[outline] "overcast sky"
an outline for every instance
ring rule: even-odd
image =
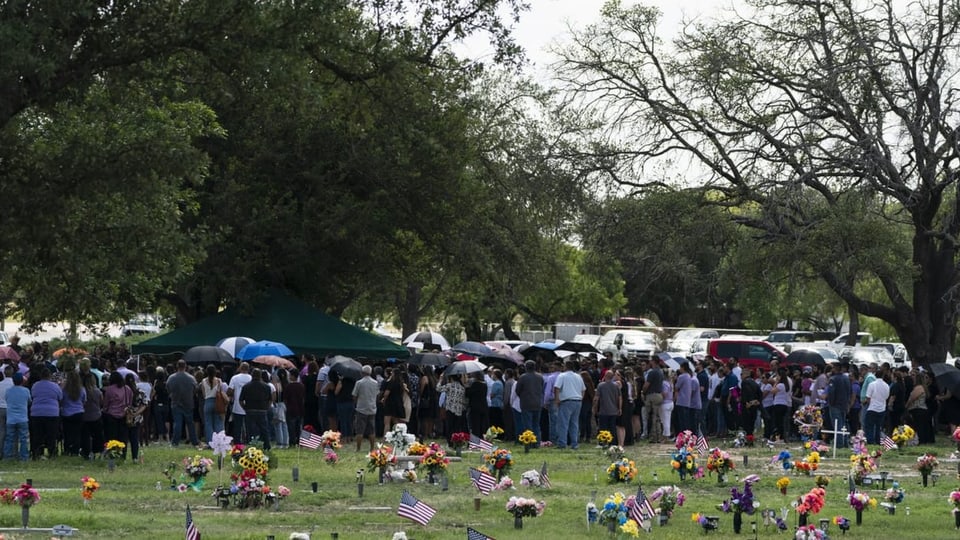
[[[532,9],[523,13],[514,33],[517,40],[527,51],[528,56],[539,68],[543,68],[551,59],[546,50],[553,42],[563,42],[568,32],[567,25],[580,29],[597,20],[605,0],[529,0]],[[640,3],[659,8],[663,14],[660,26],[660,36],[665,39],[672,37],[679,29],[683,20],[717,15],[724,8],[731,6],[737,0],[646,0],[639,2],[632,0],[622,0],[624,6]],[[490,50],[485,43],[470,41],[465,45],[471,56],[483,55]]]

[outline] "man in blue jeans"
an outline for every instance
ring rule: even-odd
[[[169,377],[166,384],[171,404],[171,411],[173,426],[171,441],[172,446],[178,446],[184,426],[186,426],[190,441],[193,446],[199,445],[193,420],[194,401],[198,386],[195,378],[190,374],[186,372],[187,364],[182,358],[177,364],[177,372]]]
[[[536,365],[534,361],[529,360],[524,363],[524,373],[519,377],[515,386],[515,391],[520,400],[521,420],[520,433],[526,430],[532,431],[536,437],[538,446],[541,441],[540,418],[545,384],[542,376],[536,372]]]
[[[586,389],[583,379],[575,370],[575,363],[571,360],[565,360],[564,365],[564,371],[556,377],[553,388],[555,404],[558,411],[558,422],[556,428],[557,436],[555,441],[556,447],[562,449],[569,445],[574,450],[578,449],[579,437],[579,419],[583,396]]]
[[[833,364],[833,372],[827,388],[827,402],[829,413],[827,431],[841,431],[847,428],[847,417],[852,401],[852,385],[845,371],[849,364]],[[836,447],[843,448],[847,447],[847,437],[842,435],[834,434],[837,439]]]
[[[863,406],[866,408],[864,429],[868,444],[879,444],[881,432],[886,411],[887,401],[889,397],[889,387],[885,377],[889,376],[885,374],[883,377],[877,377],[875,381],[871,383],[866,392],[866,401]]]

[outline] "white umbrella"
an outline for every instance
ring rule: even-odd
[[[235,359],[238,355],[239,351],[248,345],[255,342],[253,338],[239,336],[225,338],[219,341],[216,346],[227,351]]]
[[[422,344],[420,348],[424,348],[425,346],[440,347],[440,350],[446,350],[450,348],[449,342],[440,334],[432,331],[422,331],[411,334],[403,340],[403,344],[408,345],[412,343],[417,343]]]
[[[487,367],[481,362],[474,360],[468,360],[464,361],[458,361],[453,363],[445,369],[444,373],[448,375],[453,375],[468,374],[485,371]]]

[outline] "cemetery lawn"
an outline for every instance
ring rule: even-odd
[[[310,533],[313,539],[328,539],[336,531],[341,539],[391,539],[395,532],[404,531],[409,539],[463,539],[468,526],[499,540],[532,537],[552,539],[609,538],[610,534],[598,525],[587,526],[585,508],[595,491],[597,507],[616,490],[628,495],[637,491],[637,483],[612,485],[606,482],[605,471],[611,460],[589,444],[577,451],[543,448],[524,453],[522,447],[509,444],[515,461],[510,475],[518,487],[511,491],[495,491],[481,498],[479,511],[474,510],[474,498],[480,494],[467,477],[468,467],[482,464],[480,452],[463,452],[463,461],[449,465],[449,490],[423,483],[389,483],[377,486],[377,472],[366,471],[366,453],[343,447],[339,464],[325,465],[322,451],[289,449],[274,451],[274,464],[268,479],[274,489],[283,484],[292,491],[276,511],[271,507],[243,510],[218,508],[211,493],[218,483],[218,472],[214,467],[202,492],[170,490],[162,472],[168,463],[198,454],[212,458],[212,452],[153,445],[146,447],[144,464],[120,463],[112,474],[103,460],[87,462],[74,457],[24,463],[7,461],[0,463],[0,487],[15,488],[29,477],[43,499],[30,510],[30,527],[47,528],[63,523],[78,529],[77,536],[84,538],[183,539],[187,504],[204,540],[287,538],[294,532]],[[647,495],[662,485],[677,484],[686,495],[686,505],[676,508],[668,524],[639,536],[662,539],[685,539],[706,534],[690,517],[695,511],[720,516],[720,531],[707,533],[711,538],[752,538],[751,521],[757,521],[758,537],[791,539],[798,517],[792,509],[787,520],[791,531],[778,536],[775,527],[765,527],[759,515],[745,516],[742,535],[732,534],[732,514],[722,514],[717,508],[738,480],[752,473],[762,476],[753,491],[762,508],[781,509],[814,487],[814,476],[797,476],[769,463],[783,447],[734,449],[725,441],[709,441],[730,453],[737,467],[724,486],[713,476],[680,482],[669,463],[673,445],[638,444],[627,448],[626,457],[635,460]],[[844,537],[867,539],[899,538],[903,533],[918,539],[958,539],[948,494],[959,487],[956,460],[949,457],[955,446],[943,436],[939,445],[885,452],[879,468],[900,482],[907,495],[893,516],[880,506],[864,513],[862,526],[853,525]],[[854,521],[855,513],[847,503],[849,451],[840,449],[835,460],[825,453],[818,473],[830,477],[824,510],[810,519],[813,524],[840,514]],[[427,527],[395,515],[403,489],[439,511]],[[523,519],[523,530],[515,530],[513,517],[503,507],[510,496],[530,497],[547,502],[543,516]],[[922,487],[914,463],[924,451],[938,454],[941,476],[936,486]],[[521,473],[540,468],[546,460],[553,488],[538,489],[519,486]],[[16,505],[0,505],[0,529],[20,528],[22,514]],[[86,507],[80,494],[81,477],[94,476],[102,486]],[[4,538],[50,538],[50,534],[4,530]],[[774,483],[784,474],[792,479],[786,496],[781,495]],[[358,497],[356,470],[365,469],[364,497]],[[878,485],[862,488],[881,502],[884,494]],[[804,455],[797,442],[784,447],[796,457]],[[299,482],[292,482],[292,469],[299,457]],[[831,539],[842,536],[835,525],[829,525]],[[224,483],[230,482],[228,463],[223,470]],[[318,493],[311,491],[311,482],[318,482]],[[743,455],[748,456],[749,466],[743,467]]]

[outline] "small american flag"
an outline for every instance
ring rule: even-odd
[[[467,540],[495,540],[494,538],[480,532],[472,528],[468,527],[467,530]]]
[[[469,468],[469,474],[472,482],[483,495],[488,495],[496,485],[496,481],[493,476],[483,471],[473,468]]]
[[[397,514],[402,517],[407,518],[422,525],[427,525],[436,513],[435,509],[419,500],[404,489],[402,494]]]
[[[313,449],[319,448],[323,440],[321,436],[304,430],[301,433],[299,440],[299,446],[306,448]]]
[[[709,450],[709,446],[706,438],[702,435],[700,435],[697,440],[696,444],[696,448],[699,454],[701,455],[705,454]]]
[[[475,450],[479,450],[489,452],[493,450],[493,445],[488,441],[475,435],[471,435],[468,445],[468,449]]]
[[[540,471],[541,480],[543,487],[547,488],[551,488],[552,486],[548,475],[546,462],[544,460],[542,467]]]
[[[889,437],[885,434],[881,433],[880,443],[882,447],[886,450],[891,450],[897,447],[897,444]]]
[[[185,540],[200,540],[201,536],[192,518],[192,514],[189,505],[186,508],[186,525]]]
[[[628,517],[635,520],[639,525],[643,525],[645,520],[654,516],[655,512],[649,500],[645,495],[641,487],[639,487],[634,503],[633,507],[630,509]]]

